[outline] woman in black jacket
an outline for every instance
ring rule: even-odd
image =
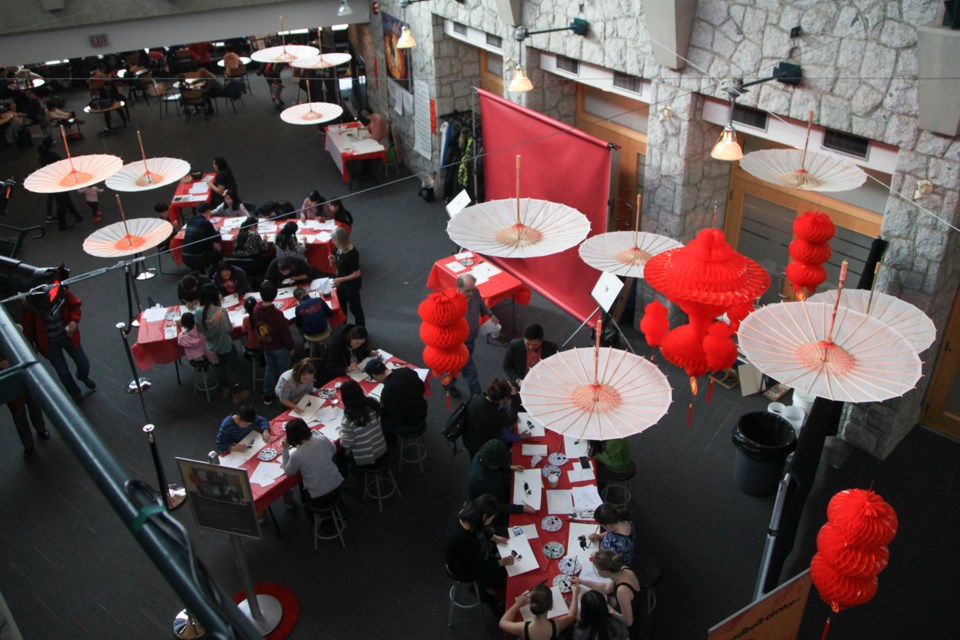
[[[330,346],[327,353],[324,374],[325,382],[337,377],[346,376],[349,372],[362,371],[358,364],[367,358],[377,356],[378,352],[371,348],[366,328],[348,324],[344,324],[333,332],[330,339]]]
[[[467,427],[462,436],[465,447],[473,458],[487,441],[498,438],[509,444],[529,435],[528,431],[523,437],[514,432],[513,427],[516,421],[510,410],[511,401],[513,390],[509,382],[502,380],[494,380],[487,388],[484,394],[473,396],[468,403]]]

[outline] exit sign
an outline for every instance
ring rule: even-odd
[[[90,46],[96,48],[106,47],[108,45],[108,41],[107,34],[97,34],[89,36]]]

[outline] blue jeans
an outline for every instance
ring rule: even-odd
[[[290,353],[286,348],[272,350],[264,350],[265,365],[264,369],[263,390],[263,394],[265,398],[271,398],[275,397],[275,388],[280,375],[285,371],[290,368]]]
[[[70,371],[64,353],[68,354],[74,362],[77,369],[76,378],[82,381],[88,379],[90,368],[90,363],[81,345],[74,347],[69,337],[64,335],[61,339],[50,342],[48,346],[48,359],[57,373],[64,387],[72,397],[81,395],[81,390]]]
[[[470,394],[481,394],[482,390],[473,356],[476,340],[464,343],[467,347],[470,357],[460,372],[466,382]],[[457,379],[455,376],[447,387],[455,387]]]

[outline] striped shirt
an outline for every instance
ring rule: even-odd
[[[358,425],[344,417],[340,430],[340,444],[346,450],[351,451],[357,465],[371,465],[388,451],[381,427],[379,415],[373,415],[366,425]]]

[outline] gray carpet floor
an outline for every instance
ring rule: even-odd
[[[135,129],[141,130],[147,155],[180,157],[206,170],[215,156],[225,156],[235,171],[244,200],[286,199],[297,205],[312,188],[329,198],[341,196],[356,218],[354,240],[362,255],[365,311],[373,342],[404,358],[420,360],[417,305],[428,292],[424,286],[431,263],[455,249],[446,236],[444,207],[418,199],[419,179],[405,174],[348,192],[314,127],[283,125],[268,100],[265,83],[255,78],[244,109],[188,122],[171,113],[161,119],[156,103],[132,105],[132,126],[111,137],[97,138],[98,119],[87,117],[85,140],[72,146],[73,153],[116,153],[128,162],[139,157]],[[351,485],[345,496],[350,509],[346,550],[331,542],[314,551],[307,517],[275,507],[281,535],[268,528],[261,540],[242,544],[255,581],[284,583],[296,592],[303,612],[293,637],[319,639],[494,637],[470,612],[459,613],[452,628],[446,627],[449,583],[443,571],[442,531],[465,495],[467,457],[452,457],[438,433],[448,411],[434,382],[427,444],[430,454],[425,475],[406,469],[398,475],[404,498],[387,503],[382,514]],[[26,638],[165,638],[181,604],[97,491],[56,433],[25,463],[8,412],[2,410],[0,491],[0,588]],[[683,374],[665,365],[675,390],[673,407],[659,425],[630,440],[638,472],[631,485],[640,548],[658,558],[663,570],[655,616],[656,639],[703,638],[707,628],[745,606],[751,599],[773,499],[748,497],[733,485],[730,432],[740,414],[765,408],[766,400],[715,387],[711,404],[698,400],[692,426],[687,425],[688,390]],[[840,470],[825,465],[811,501],[820,515],[835,488],[873,485],[900,513],[901,528],[874,602],[834,617],[833,638],[954,638],[960,621],[955,599],[960,590],[960,445],[917,428],[883,464],[854,453]],[[82,405],[83,412],[122,465],[136,476],[155,483],[138,400],[124,391],[131,377],[115,323],[127,319],[122,274],[114,272],[72,288],[84,302],[83,337],[99,387]],[[212,448],[218,423],[233,407],[218,396],[209,403],[191,389],[189,372],[179,386],[172,365],[148,370],[153,386],[145,396],[168,477],[177,478],[175,456],[202,458]],[[72,230],[61,232],[47,224],[48,237],[26,243],[23,260],[43,267],[65,261],[75,274],[111,264],[83,253],[81,243],[94,227],[88,219]],[[229,593],[241,587],[227,536],[197,529],[188,508],[174,514],[191,531],[199,555]],[[510,332],[539,321],[553,340],[564,341],[579,324],[536,294],[530,305],[516,308],[516,327],[510,326],[511,310],[500,310]],[[42,224],[45,197],[16,189],[7,224]],[[38,166],[34,151],[0,148],[0,176],[21,180]],[[128,217],[149,216],[155,201],[171,199],[172,188],[122,197]],[[175,300],[176,275],[161,275],[140,285],[141,297],[169,304]],[[502,346],[479,344],[476,356],[482,381],[499,375]],[[813,591],[801,638],[818,638],[827,611]],[[105,223],[119,220],[116,201],[110,191],[103,196]],[[82,108],[85,91],[68,94],[68,108]],[[627,330],[634,345],[645,354],[642,338]],[[815,528],[799,536],[810,550]],[[588,346],[588,335],[582,331],[571,344]],[[267,418],[279,413],[275,407],[262,407]],[[163,268],[177,272],[168,257]]]

